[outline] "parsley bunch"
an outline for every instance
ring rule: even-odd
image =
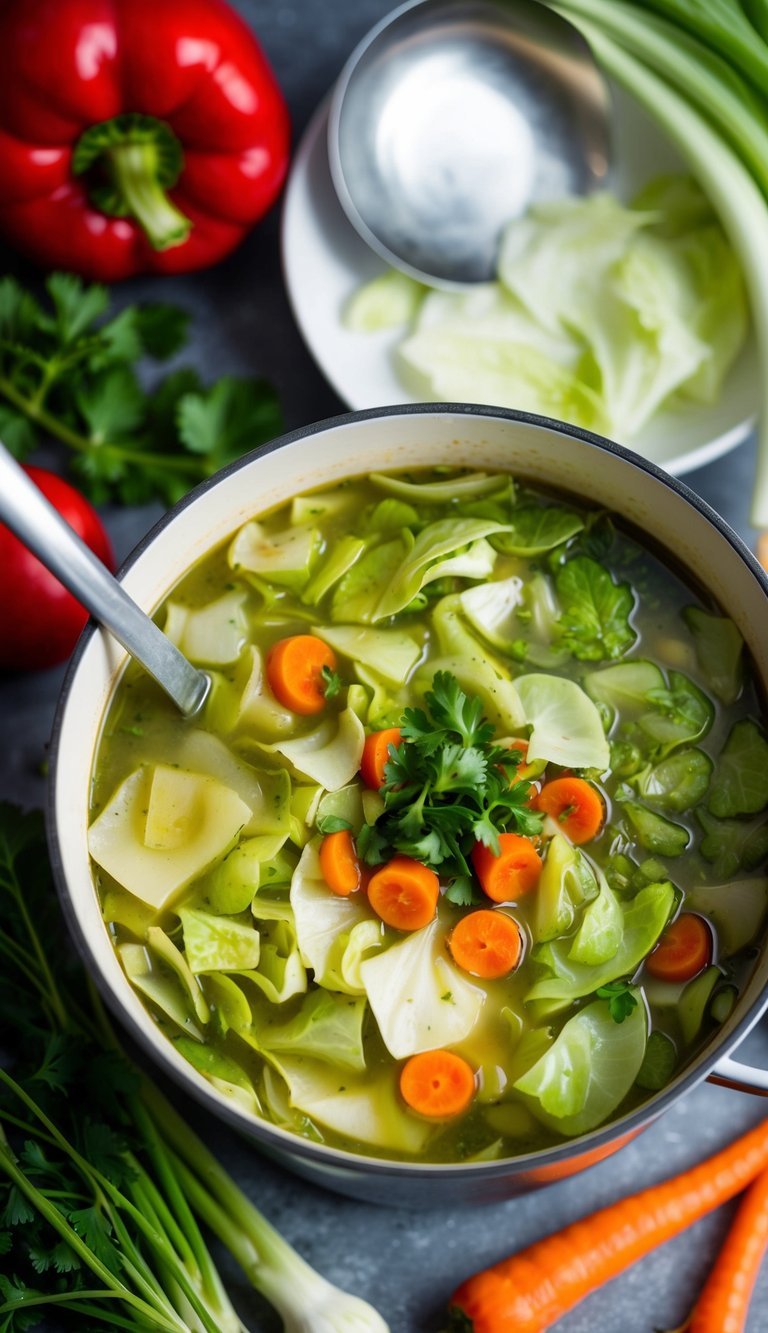
[[[143,388],[135,368],[142,359],[165,360],[179,351],[186,341],[187,314],[169,305],[130,306],[108,320],[109,293],[101,284],[85,285],[74,275],[55,273],[46,280],[47,302],[41,303],[12,277],[0,279],[0,437],[15,456],[23,460],[43,437],[52,437],[72,451],[71,465],[84,492],[97,503],[111,499],[134,504],[157,498],[169,504],[216,470],[279,432],[283,421],[274,391],[265,381],[225,377],[205,388],[195,370],[183,367],[169,374],[151,390]]]
[[[400,727],[404,743],[391,748],[382,791],[386,808],[375,824],[364,826],[357,846],[368,864],[380,864],[395,850],[435,869],[451,881],[445,895],[452,901],[466,906],[475,899],[474,879],[467,859],[477,841],[499,852],[498,835],[509,830],[531,835],[540,832],[542,818],[527,807],[531,784],[514,776],[522,757],[520,751],[496,745],[493,727],[484,716],[481,699],[467,695],[451,672],[437,672],[425,700],[426,709],[405,708]]]

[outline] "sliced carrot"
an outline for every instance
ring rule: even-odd
[[[369,734],[365,741],[360,767],[361,778],[371,790],[378,790],[385,785],[385,767],[390,758],[389,747],[401,745],[402,735],[400,728],[393,727]]]
[[[444,1050],[435,1050],[417,1054],[411,1057],[403,1067],[400,1077],[400,1092],[409,1107],[423,1116],[438,1119],[454,1117],[464,1112],[472,1101],[476,1088],[474,1072],[468,1062],[455,1053]]]
[[[754,1180],[745,1195],[728,1234],[691,1315],[684,1326],[685,1333],[744,1333],[752,1294],[762,1260],[768,1248],[768,1170]]]
[[[386,924],[400,930],[416,930],[426,925],[434,918],[439,892],[439,881],[434,871],[413,859],[403,856],[398,856],[372,874],[368,884],[368,899],[372,908]]]
[[[465,971],[485,979],[496,979],[507,975],[518,965],[522,952],[522,939],[520,929],[516,921],[506,913],[496,910],[482,909],[465,915],[454,928],[449,939],[449,947],[455,962]]]
[[[325,687],[322,674],[324,667],[335,671],[336,657],[331,648],[315,635],[297,635],[280,640],[268,651],[266,662],[266,671],[268,683],[277,700],[285,707],[301,715],[309,715],[321,712],[326,706]]]
[[[473,866],[483,890],[489,898],[498,903],[513,901],[531,891],[537,886],[542,868],[542,860],[529,838],[513,833],[502,833],[499,837],[499,854],[495,855],[491,849],[480,843],[476,843],[471,855]]]
[[[449,1328],[470,1333],[542,1333],[591,1293],[634,1262],[740,1192],[768,1166],[768,1119],[764,1119],[754,1130],[689,1171],[607,1207],[466,1280],[452,1296]]]
[[[578,845],[589,841],[595,837],[602,827],[605,819],[605,807],[600,793],[587,781],[578,777],[568,776],[558,778],[545,784],[536,798],[536,808],[555,819],[571,842]]]
[[[360,888],[362,880],[360,862],[358,858],[353,838],[348,830],[341,830],[324,836],[319,853],[321,870],[326,883],[333,893],[345,897]]]
[[[655,948],[646,959],[646,967],[650,974],[658,979],[673,983],[684,982],[692,978],[711,963],[713,951],[713,939],[711,929],[703,918],[693,913],[682,913],[665,930]]]

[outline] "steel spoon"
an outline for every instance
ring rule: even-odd
[[[531,202],[590,192],[606,182],[610,157],[608,89],[584,39],[568,21],[537,0],[410,0],[379,23],[353,51],[333,91],[329,110],[328,145],[331,175],[342,206],[358,232],[388,263],[431,285],[457,286],[493,278],[501,228],[522,213]]]
[[[200,709],[208,691],[210,678],[190,664],[178,649],[141,609],[38,489],[4,446],[0,442],[0,519],[37,557],[144,668],[167,693],[185,716],[190,717]]]

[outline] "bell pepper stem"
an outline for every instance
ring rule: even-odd
[[[157,172],[157,150],[152,142],[126,143],[112,145],[106,153],[113,182],[129,213],[141,226],[153,248],[163,250],[185,243],[192,225],[189,219],[172,203],[159,183]]]

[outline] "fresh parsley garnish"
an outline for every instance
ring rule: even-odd
[[[332,699],[338,695],[342,685],[341,678],[333,669],[326,665],[321,668],[321,677],[325,698],[329,700]]]
[[[274,436],[281,429],[281,413],[273,390],[264,380],[225,378],[206,388],[195,371],[187,367],[172,372],[151,389],[145,389],[137,374],[137,364],[145,359],[164,360],[178,352],[186,341],[188,313],[170,305],[129,306],[110,319],[108,290],[99,284],[85,285],[73,274],[53,273],[46,281],[47,300],[42,304],[10,275],[0,280],[0,436],[19,460],[27,456],[43,436],[52,437],[72,450],[71,465],[81,488],[97,503],[108,499],[137,504],[155,497],[172,504],[191,487],[246,451]]]
[[[597,997],[608,1001],[609,1013],[614,1022],[618,1024],[623,1023],[637,1005],[638,1001],[634,993],[631,982],[624,980],[618,980],[607,984],[598,988],[596,992]]]
[[[484,716],[481,699],[467,694],[452,674],[438,671],[425,698],[425,708],[406,708],[401,721],[402,742],[391,754],[385,767],[384,810],[370,833],[357,843],[361,855],[370,865],[386,859],[386,851],[399,852],[441,871],[441,877],[450,881],[446,897],[461,906],[475,902],[474,878],[467,858],[478,840],[498,852],[498,834],[511,829],[524,834],[538,834],[542,818],[527,807],[531,786],[514,775],[522,754],[495,744],[493,726]]]

